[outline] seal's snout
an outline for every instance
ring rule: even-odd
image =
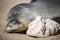
[[[12,32],[17,30],[20,24],[17,22],[15,21],[12,21],[8,22],[8,23],[5,29],[6,29],[7,32]]]
[[[5,29],[6,29],[7,32],[20,32],[25,31],[28,27],[28,25],[30,21],[20,22],[19,22],[15,20],[12,20],[9,22],[8,23]]]

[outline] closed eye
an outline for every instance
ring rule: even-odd
[[[20,13],[21,16],[23,13]]]
[[[15,12],[18,14],[22,15],[24,13],[20,12]]]

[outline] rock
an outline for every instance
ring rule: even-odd
[[[49,36],[58,34],[60,30],[60,24],[59,24],[56,22],[50,19],[45,19],[45,23],[46,21],[45,25],[46,29],[45,27],[45,35],[44,33],[43,37],[48,37]]]
[[[45,26],[40,16],[37,16],[35,20],[29,23],[31,24],[28,25],[28,29],[26,33],[28,33],[26,34],[32,36],[37,37],[42,37],[43,33],[44,35]]]
[[[52,35],[58,34],[58,30],[60,30],[59,27],[60,29],[60,24],[59,24],[56,22],[50,19],[46,19],[46,25],[45,23],[46,26],[46,31],[48,31],[47,28],[48,30],[49,28],[49,33],[47,34]]]
[[[60,30],[60,25],[56,22],[50,19],[44,19],[46,20],[43,19],[39,16],[37,16],[35,20],[29,23],[31,24],[28,25],[28,29],[26,33],[27,35],[37,37],[49,37],[47,36],[58,34],[58,30]]]

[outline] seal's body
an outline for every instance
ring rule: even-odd
[[[20,24],[26,22],[24,21],[29,21],[30,19],[30,21],[34,20],[36,16],[40,16],[44,19],[48,19],[46,18],[50,19],[54,19],[55,21],[59,22],[60,14],[60,0],[33,0],[29,3],[25,3],[19,4],[14,7],[9,11],[7,21],[8,19],[8,22],[13,20],[18,21]],[[55,19],[59,19],[58,21]],[[15,19],[16,19],[17,20],[15,20]]]
[[[32,20],[37,16],[39,15],[42,16],[43,19],[49,18],[53,19],[57,17],[60,17],[60,6],[59,2],[60,2],[59,0],[35,0],[34,2],[34,0],[30,3],[24,3],[17,5],[10,10],[8,14],[8,21],[11,20],[16,19],[20,22],[22,22],[26,20],[26,19],[31,20]]]

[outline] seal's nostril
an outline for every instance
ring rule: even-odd
[[[14,27],[10,25],[9,25],[9,27]]]
[[[19,22],[20,25],[22,22]]]

